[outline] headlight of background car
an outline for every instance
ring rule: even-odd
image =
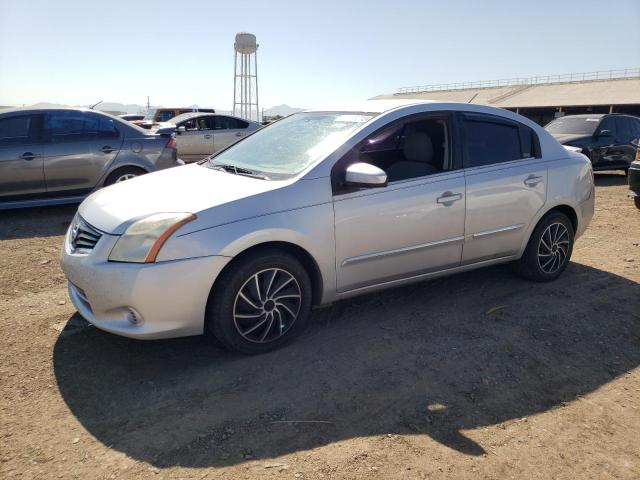
[[[195,219],[196,215],[189,213],[160,213],[151,215],[136,222],[129,226],[123,235],[118,239],[109,256],[110,261],[145,263],[154,262],[161,248],[168,238],[181,226]]]

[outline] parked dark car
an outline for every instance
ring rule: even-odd
[[[634,199],[635,205],[640,210],[640,149],[636,155],[636,160],[632,162],[628,171],[629,196]]]
[[[572,115],[559,118],[544,126],[561,144],[580,148],[582,153],[590,159],[594,170],[622,170],[626,172],[635,158],[640,144],[640,118],[628,115],[614,114],[589,114],[585,115]]]
[[[0,209],[80,202],[86,195],[103,186],[123,181],[148,172],[183,164],[177,157],[176,143],[172,132],[153,134],[125,121],[105,113],[88,109],[56,109],[16,109],[1,111],[0,116]]]

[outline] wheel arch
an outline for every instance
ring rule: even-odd
[[[314,257],[304,248],[296,244],[286,241],[268,241],[253,245],[241,251],[235,255],[232,260],[227,263],[223,269],[218,275],[213,283],[211,291],[215,289],[217,284],[224,273],[233,266],[248,255],[252,255],[261,250],[276,249],[290,254],[300,262],[307,272],[310,278],[312,285],[312,305],[320,305],[324,290],[324,282],[320,268]]]
[[[574,230],[574,234],[578,232],[579,222],[578,214],[575,207],[571,206],[568,202],[561,202],[540,210],[537,215],[528,227],[527,233],[524,237],[518,256],[521,257],[524,252],[537,225],[541,222],[544,217],[553,212],[560,212],[567,216],[571,222]]]

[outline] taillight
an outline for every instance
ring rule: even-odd
[[[640,147],[638,147],[636,151],[635,159],[636,161],[640,161]]]
[[[175,139],[176,138],[170,137],[169,140],[165,146],[165,148],[169,148],[176,149],[177,147],[177,145]]]

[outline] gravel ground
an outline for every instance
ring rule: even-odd
[[[76,207],[61,207],[0,212],[0,380],[0,478],[195,478],[277,478],[526,479],[640,478],[640,213],[625,196],[625,178],[617,174],[597,175],[597,212],[586,234],[577,242],[571,265],[560,279],[550,284],[532,284],[514,277],[506,266],[495,267],[354,299],[315,311],[308,331],[287,348],[257,357],[245,357],[219,350],[198,337],[168,341],[138,342],[97,331],[78,316],[69,301],[58,258],[62,237]]]

